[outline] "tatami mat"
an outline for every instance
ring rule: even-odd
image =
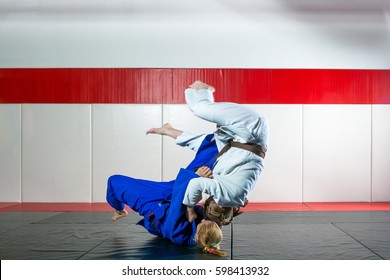
[[[282,260],[357,260],[390,259],[390,211],[356,211],[338,212],[295,211],[291,212],[248,212],[236,217],[232,226],[223,227],[224,240],[220,248],[230,255],[221,259]],[[133,212],[126,218],[111,223],[111,212],[2,212],[0,216],[0,259],[28,259],[60,260],[73,259],[123,259],[214,259],[218,257],[202,253],[198,247],[187,248],[176,245],[167,240],[151,235],[143,227],[135,225],[140,218],[138,214]]]

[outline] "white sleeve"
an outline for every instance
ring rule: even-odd
[[[228,162],[218,162],[215,167],[212,179],[202,177],[191,179],[184,195],[183,204],[191,207],[200,201],[203,193],[214,196],[215,202],[221,206],[234,207],[245,204],[245,199],[255,185],[263,168],[263,159],[259,158],[248,151],[244,151],[233,148],[226,153],[231,151],[230,155],[225,154],[220,157],[228,156]],[[253,157],[255,160],[248,160],[246,163],[243,159],[239,164],[233,165],[234,160],[240,159],[237,155],[238,152],[249,158]]]
[[[204,178],[200,177],[201,178],[197,178],[191,179],[188,185],[184,196],[183,203],[185,205],[189,206],[193,206],[197,204],[202,198],[202,194],[203,192],[210,195],[215,195],[216,192],[218,192],[219,187],[217,182],[213,180],[208,178]]]
[[[183,204],[189,206],[193,206],[202,200],[202,192],[213,196],[215,201],[218,205],[230,207],[236,207],[243,204],[243,201],[233,193],[228,192],[218,181],[214,179],[205,178],[199,177],[201,178],[195,178],[190,181],[187,187],[184,197]]]
[[[200,135],[185,131],[183,133],[176,138],[176,144],[183,147],[188,147],[192,150],[197,151],[202,143],[207,134],[200,134]]]

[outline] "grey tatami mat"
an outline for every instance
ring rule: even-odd
[[[47,212],[47,213],[25,212],[0,212],[0,233],[6,232],[20,227],[25,226],[38,221],[49,217],[52,216],[58,215],[58,213],[51,213]]]
[[[86,259],[168,259],[215,259],[215,256],[203,254],[198,247],[188,248],[178,246],[165,239],[156,237],[148,233],[143,227],[135,225],[140,219],[140,215],[130,212],[129,216],[114,223],[110,220],[112,213],[102,212],[79,212],[57,213],[6,213],[0,213],[0,259],[6,260],[39,259],[47,260]],[[224,234],[223,249],[229,256],[221,259],[230,259],[230,226],[223,229]]]
[[[160,259],[178,259],[182,260],[195,259],[215,259],[215,256],[202,253],[198,247],[183,247],[174,244],[168,240],[151,235],[142,227],[135,225],[131,225],[125,230],[123,230],[114,234],[114,235],[82,257],[82,259],[141,259],[145,260]],[[228,256],[221,259],[229,259],[230,257],[230,226],[223,228],[224,239],[221,245],[221,249],[229,254]]]
[[[59,259],[78,259],[110,237],[117,230],[128,226],[128,223],[113,223],[110,219],[110,213],[88,212],[75,212],[57,213],[35,212],[24,212],[18,213],[6,212],[0,214],[0,222],[1,228],[9,228],[6,230],[2,230],[0,234],[0,255],[1,259],[50,259],[54,260]],[[8,226],[13,224],[13,228]]]
[[[233,242],[231,242],[231,226],[223,227],[224,239],[220,249],[230,254],[225,259],[273,260],[308,259],[364,260],[369,259],[390,259],[390,212],[386,211],[361,212],[253,212],[243,213],[234,220],[233,231]],[[88,259],[92,260],[105,259],[216,259],[220,258],[202,253],[198,247],[186,248],[173,244],[169,241],[149,234],[143,227],[134,224],[141,218],[135,213],[129,213],[129,217],[111,223],[111,213],[103,212],[75,212],[55,213],[33,212],[2,212],[0,216],[0,258],[4,260],[9,259],[43,259],[47,260],[66,259]]]
[[[390,223],[378,223],[374,222],[372,223],[335,223],[335,226],[346,233],[353,238],[358,242],[364,246],[368,248],[374,253],[384,259],[390,260]],[[390,215],[390,213],[387,214]]]
[[[141,218],[137,213],[130,212],[126,219],[122,219],[117,221],[118,222],[113,223],[111,219],[113,213],[103,212],[67,212],[63,213],[57,213],[57,215],[44,218],[34,222],[34,224],[60,224],[64,225],[69,224],[97,224],[115,226],[127,226],[130,224],[134,224],[138,222]]]
[[[237,217],[234,222],[233,233],[233,259],[260,259],[271,260],[275,259],[294,260],[356,260],[379,259],[390,259],[389,253],[390,249],[390,211],[381,211],[337,212],[259,212],[245,213]]]
[[[379,259],[379,257],[347,235],[330,224],[263,224],[259,225],[241,224],[234,224],[233,259],[270,260],[316,260],[320,259],[333,260],[341,260],[350,259],[354,260]]]
[[[335,211],[322,211],[324,212],[309,211],[299,212],[289,211],[287,212],[247,212],[242,214],[235,218],[234,223],[237,224],[270,224],[274,223],[281,224],[289,224],[293,223],[304,224],[310,224],[344,222],[390,222],[390,211],[347,211],[343,212]]]

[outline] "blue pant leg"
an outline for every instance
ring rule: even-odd
[[[155,208],[159,207],[159,203],[172,193],[173,182],[157,182],[133,178],[120,175],[113,175],[108,179],[107,194],[106,198],[108,203],[115,209],[120,210],[124,209],[124,204],[128,205],[133,210],[144,216],[151,214]]]
[[[117,196],[117,191],[120,186],[121,185],[117,183],[117,176],[121,176],[119,175],[114,175],[109,178],[107,184],[106,200],[110,206],[117,210],[123,210],[124,208],[124,202],[118,199]]]

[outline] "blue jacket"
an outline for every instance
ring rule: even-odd
[[[195,245],[194,237],[196,232],[196,228],[198,224],[203,218],[203,208],[199,206],[195,206],[195,210],[197,214],[197,219],[189,223],[185,216],[186,206],[182,203],[187,186],[191,179],[199,177],[195,172],[195,169],[202,166],[209,166],[211,169],[215,161],[215,158],[218,153],[218,150],[214,140],[212,140],[214,134],[209,134],[204,140],[199,148],[193,161],[185,169],[181,168],[175,180],[170,182],[173,184],[172,194],[169,195],[163,200],[157,203],[159,207],[154,208],[153,214],[141,220],[138,224],[142,225],[152,234],[166,238],[172,241],[173,243],[184,246],[190,246]]]

